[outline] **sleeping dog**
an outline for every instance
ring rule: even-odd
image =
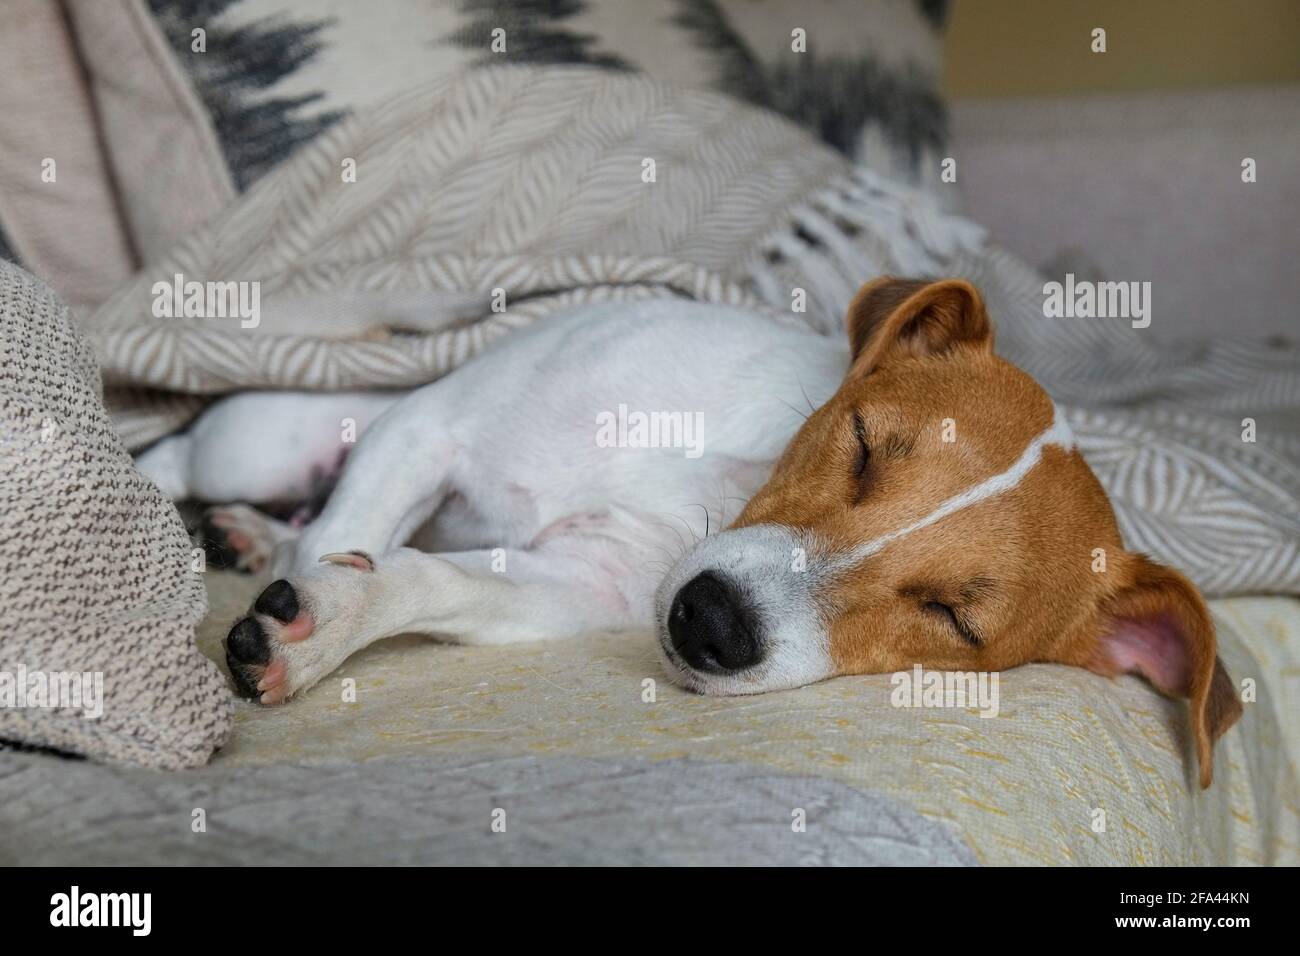
[[[237,506],[210,516],[245,560],[277,575],[228,634],[226,658],[239,689],[267,704],[280,702],[316,683],[359,649],[388,636],[414,632],[479,645],[551,639],[593,630],[652,628],[666,671],[687,688],[706,694],[748,694],[794,687],[840,675],[934,669],[992,672],[1028,662],[1058,662],[1112,675],[1136,671],[1165,693],[1188,697],[1202,787],[1212,780],[1212,744],[1241,715],[1241,704],[1216,652],[1215,629],[1201,596],[1181,573],[1124,550],[1109,502],[1044,389],[993,352],[993,330],[980,294],[967,282],[881,278],[861,288],[847,315],[849,346],[736,308],[668,302],[588,306],[519,334],[441,380],[403,396],[245,395],[217,405],[185,436],[161,444],[140,463],[165,489],[215,500],[266,500],[295,475],[338,454],[339,418],[349,414],[364,431],[320,517],[298,530]]]

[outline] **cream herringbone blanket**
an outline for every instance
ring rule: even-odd
[[[1036,376],[1064,406],[1086,456],[1111,495],[1128,545],[1184,569],[1208,593],[1300,592],[1300,354],[1231,339],[1175,353],[1121,319],[1044,319],[1041,276],[988,241],[979,226],[941,212],[924,197],[855,168],[790,124],[717,95],[679,91],[642,77],[576,69],[502,67],[452,77],[341,124],[259,183],[229,210],[121,290],[87,321],[119,429],[134,448],[181,426],[215,395],[245,388],[356,389],[418,385],[439,377],[510,331],[579,301],[664,295],[746,305],[838,335],[848,299],[861,283],[880,273],[965,276],[982,287],[997,322],[1000,351]],[[152,284],[179,275],[198,281],[260,281],[263,296],[364,290],[504,290],[509,308],[457,328],[381,339],[267,336],[242,329],[236,319],[213,319],[199,329],[152,316]],[[806,312],[792,312],[798,289],[806,296]],[[355,182],[342,175],[349,159],[355,162]],[[1156,289],[1153,322],[1164,322]]]

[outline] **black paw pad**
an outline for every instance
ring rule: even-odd
[[[258,613],[267,615],[282,623],[291,623],[299,615],[299,606],[294,587],[286,580],[280,579],[269,585],[256,600],[254,610]]]
[[[226,639],[227,657],[241,664],[265,665],[271,660],[270,646],[260,624],[253,617],[246,617],[241,619],[233,626]]]

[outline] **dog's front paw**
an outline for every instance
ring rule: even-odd
[[[254,603],[253,612],[235,623],[228,635],[226,643],[226,661],[237,688],[243,696],[255,698],[266,704],[281,702],[292,694],[315,683],[323,673],[311,677],[305,665],[313,655],[293,654],[293,645],[309,640],[316,628],[311,613],[303,610],[294,587],[288,580],[277,580],[267,587]]]
[[[255,698],[264,704],[277,704],[312,686],[346,660],[357,643],[359,622],[365,605],[373,564],[363,554],[326,555],[326,565],[290,580],[283,579],[273,582],[259,594],[249,614],[235,623],[226,640],[226,661],[237,689],[245,697]]]

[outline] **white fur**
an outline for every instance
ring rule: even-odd
[[[259,616],[288,670],[293,691],[309,686],[363,645],[409,630],[464,641],[494,643],[562,636],[589,630],[652,626],[656,586],[694,542],[734,518],[750,495],[760,487],[807,411],[833,395],[849,363],[844,344],[737,309],[668,301],[594,306],[551,320],[507,340],[442,380],[405,395],[364,431],[324,511],[291,547],[277,549],[272,573],[289,579],[316,625],[310,639],[294,642],[276,640],[282,626]],[[190,434],[209,436],[189,449],[183,484],[162,476],[159,483],[194,487],[219,469],[222,498],[248,501],[239,484],[262,490],[263,458],[284,462],[281,438],[257,451],[254,431],[214,427],[201,420]],[[697,458],[677,448],[600,447],[598,421],[622,405],[633,411],[697,414],[704,440]],[[207,416],[299,423],[274,427],[316,436],[327,421],[326,446],[335,441],[338,417],[349,415],[349,397],[301,395],[276,415],[245,405],[236,416],[217,405]],[[360,550],[375,558],[375,572],[317,562],[322,554]],[[198,465],[201,454],[214,454],[221,464]],[[797,682],[817,677],[810,667]]]
[[[685,685],[701,692],[717,694],[749,694],[800,686],[829,677],[833,670],[824,610],[818,595],[828,578],[825,563],[817,559],[816,542],[792,529],[781,525],[761,524],[727,531],[703,540],[668,572],[657,590],[655,608],[656,634],[661,654],[670,671]],[[733,674],[722,675],[699,672],[688,666],[674,650],[666,624],[673,598],[686,583],[705,570],[723,576],[741,597],[762,634],[763,658],[758,664]]]
[[[339,418],[373,418],[377,403],[393,403],[363,433],[324,512],[296,540],[277,549],[272,572],[290,580],[314,627],[306,641],[279,641],[280,623],[259,615],[277,657],[287,665],[290,693],[308,687],[366,644],[398,633],[419,632],[465,642],[500,643],[565,636],[589,630],[655,626],[670,671],[694,689],[712,693],[751,693],[806,684],[830,675],[829,641],[819,594],[836,573],[904,535],[1011,487],[1037,462],[1044,445],[1070,442],[1060,417],[1010,469],[939,505],[919,521],[837,557],[788,528],[762,526],[705,535],[726,525],[764,481],[808,410],[830,398],[842,380],[849,358],[842,343],[728,307],[659,301],[591,306],[520,333],[438,382],[402,396],[242,396],[218,405],[154,461],[164,488],[216,488],[224,500],[254,500],[288,464],[336,447]],[[697,674],[675,657],[664,622],[675,591],[702,570],[720,570],[740,589],[762,630],[765,655],[756,666],[729,676]],[[598,422],[618,408],[698,416],[705,441],[697,458],[673,448],[610,448],[597,441]],[[374,557],[374,571],[318,561],[322,555],[355,551]]]
[[[375,392],[351,393],[244,392],[218,402],[205,412],[187,432],[162,439],[137,458],[137,467],[173,499],[194,498],[209,502],[241,502],[255,504],[306,499],[312,493],[313,474],[336,470],[340,453],[348,449],[348,420],[356,425],[351,431],[359,435],[404,394]]]

